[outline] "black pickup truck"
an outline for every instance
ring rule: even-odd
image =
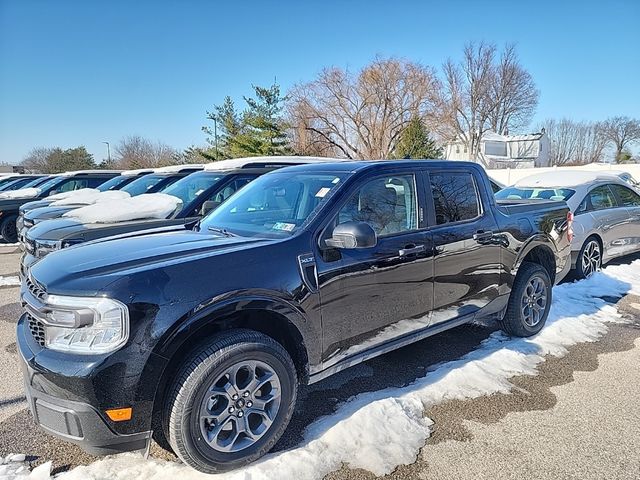
[[[264,175],[243,188],[194,227],[178,226],[159,232],[138,232],[105,241],[91,242],[52,253],[33,266],[20,289],[25,312],[18,321],[17,337],[30,407],[36,422],[48,431],[99,455],[145,448],[152,437],[167,442],[184,462],[203,472],[219,472],[247,464],[269,451],[284,431],[293,413],[299,383],[313,383],[345,368],[475,319],[496,318],[508,334],[527,337],[541,331],[551,307],[552,286],[569,268],[571,217],[565,202],[496,202],[484,169],[472,163],[431,161],[381,161],[373,162],[341,162],[290,167]]]

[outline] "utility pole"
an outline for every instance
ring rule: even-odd
[[[213,118],[214,124],[214,134],[215,154],[215,159],[218,160],[218,145],[217,126],[217,121],[215,117]]]
[[[111,165],[110,146],[110,143],[106,141],[101,142],[105,144],[106,144],[108,153],[108,163],[110,167]]]

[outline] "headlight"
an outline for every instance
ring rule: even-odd
[[[61,248],[67,248],[84,242],[84,240],[80,239],[72,239],[68,240],[62,240],[61,243]]]
[[[23,219],[23,227],[28,229],[29,228],[33,227],[35,223],[35,221],[27,218],[22,217]]]
[[[37,258],[41,258],[54,251],[60,249],[60,241],[40,240],[35,240],[35,255]]]
[[[16,221],[16,227],[18,231],[22,230],[22,229],[24,226],[24,217],[21,213],[18,217],[18,218]]]
[[[75,297],[52,295],[48,295],[45,300],[46,312],[43,319],[44,326],[45,346],[53,350],[83,354],[107,353],[118,349],[127,342],[129,334],[129,323],[128,308],[123,304],[110,298]]]

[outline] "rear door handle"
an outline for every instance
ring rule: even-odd
[[[415,246],[408,246],[404,248],[399,250],[399,256],[401,257],[410,255],[424,252],[425,250],[425,246],[423,245],[417,245]]]
[[[485,241],[491,239],[493,236],[493,232],[489,230],[479,230],[473,235],[473,239],[477,241]]]

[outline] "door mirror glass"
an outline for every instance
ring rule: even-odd
[[[201,215],[204,216],[216,209],[216,208],[222,203],[218,201],[208,200],[203,203],[203,204],[201,208]]]
[[[334,248],[346,249],[373,248],[377,243],[377,237],[375,231],[368,223],[362,222],[346,222],[340,224],[335,227],[330,238],[325,241],[327,245]]]

